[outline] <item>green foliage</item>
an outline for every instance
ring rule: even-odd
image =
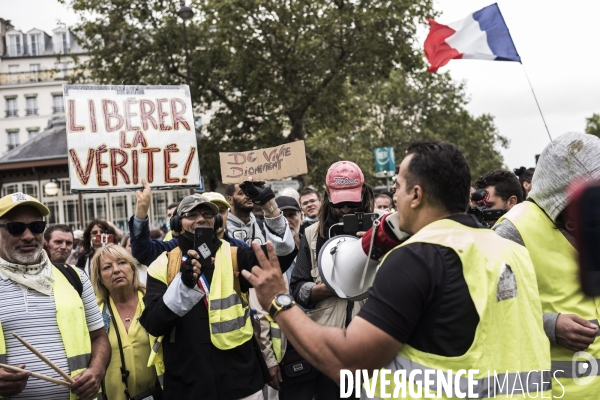
[[[600,114],[598,114],[594,113],[590,118],[586,118],[586,127],[585,132],[589,134],[596,135],[594,136],[600,137]]]
[[[491,116],[471,117],[464,108],[465,96],[462,87],[453,84],[447,76],[424,74],[423,55],[416,48],[414,38],[417,25],[427,17],[435,16],[431,0],[192,0],[188,5],[196,12],[193,20],[187,23],[191,92],[196,114],[209,112],[210,118],[205,138],[198,140],[203,177],[220,180],[218,152],[275,146],[293,140],[306,140],[310,182],[317,184],[323,181],[327,167],[338,159],[347,158],[359,163],[373,184],[373,147],[394,144],[399,159],[409,141],[419,138],[443,138],[457,144],[466,151],[475,174],[502,165],[496,146],[506,146],[506,140],[497,134]],[[129,84],[186,84],[186,67],[182,20],[177,17],[178,2],[174,0],[60,0],[71,5],[81,18],[75,29],[91,58],[83,64],[87,75],[80,74],[75,80],[119,85],[124,79]]]
[[[489,170],[502,167],[503,160],[497,149],[508,147],[508,140],[497,133],[492,116],[486,115],[474,118],[464,108],[467,102],[463,87],[452,82],[448,74],[432,74],[422,71],[410,73],[394,70],[389,79],[374,85],[348,85],[349,90],[340,106],[345,111],[336,117],[336,121],[329,121],[308,139],[310,176],[315,184],[322,184],[328,167],[333,162],[343,159],[353,160],[360,165],[368,181],[374,185],[384,184],[384,179],[374,178],[374,159],[373,148],[393,146],[398,166],[409,144],[416,140],[435,139],[444,140],[455,144],[464,151],[471,167],[472,181]]]

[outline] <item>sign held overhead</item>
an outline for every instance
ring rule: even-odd
[[[141,179],[145,178],[152,188],[198,187],[200,181],[200,171],[190,92],[188,86],[133,86],[63,85],[64,98],[66,108],[69,172],[71,183],[71,192],[104,192],[134,190],[141,187]]]
[[[298,141],[281,145],[276,147],[240,152],[232,152],[220,153],[220,161],[222,178],[223,184],[231,184],[242,183],[252,176],[254,181],[265,181],[281,179],[292,176],[305,174],[308,173],[306,159],[304,141]]]

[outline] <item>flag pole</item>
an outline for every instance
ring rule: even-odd
[[[531,83],[527,73],[524,66],[522,62],[521,63],[522,67],[527,80],[532,92],[534,98],[538,109],[542,119],[548,135],[551,141],[553,140],[551,136],[544,117],[542,111]]]

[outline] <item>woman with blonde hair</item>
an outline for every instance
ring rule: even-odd
[[[91,263],[91,279],[96,295],[99,307],[103,315],[112,350],[111,361],[107,369],[105,380],[105,394],[109,400],[135,398],[153,389],[156,383],[156,376],[152,367],[147,367],[148,360],[150,355],[150,344],[148,336],[143,327],[139,324],[138,320],[144,308],[143,297],[145,293],[145,286],[139,281],[139,274],[136,261],[126,249],[118,245],[110,244],[96,250]],[[127,378],[123,378],[121,370],[126,370]]]

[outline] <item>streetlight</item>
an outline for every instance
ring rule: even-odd
[[[55,196],[58,194],[60,187],[60,183],[59,181],[55,179],[51,179],[49,182],[44,185],[44,192],[46,196]]]
[[[183,19],[183,28],[185,49],[186,69],[186,77],[188,86],[190,86],[190,75],[188,47],[187,39],[186,26],[186,21],[192,18],[194,14],[193,10],[185,5],[185,0],[180,0],[180,8],[177,13],[179,17]]]

